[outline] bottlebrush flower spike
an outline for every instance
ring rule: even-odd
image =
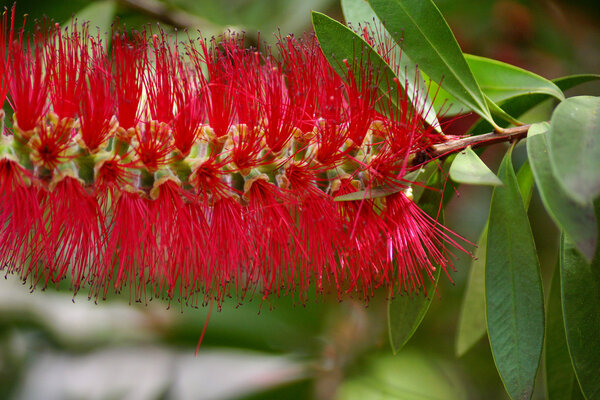
[[[8,13],[6,9],[3,12],[0,19],[0,104],[4,104],[7,93],[10,73],[8,68],[9,62],[8,55],[9,57],[8,49],[12,41],[14,29],[14,9],[15,5],[13,5],[13,10],[11,14],[10,25],[8,27]]]
[[[74,165],[63,164],[61,170],[54,175],[48,191],[42,193],[42,207],[46,212],[43,222],[46,227],[46,232],[44,244],[45,251],[42,262],[46,273],[46,285],[49,280],[58,282],[68,275],[73,283],[76,291],[87,283],[89,279],[94,279],[105,261],[104,249],[96,244],[106,242],[107,233],[99,204],[95,196],[87,192],[84,187],[84,182],[77,178]]]
[[[81,29],[74,23],[63,32],[58,24],[55,24],[54,31],[48,34],[49,38],[46,43],[45,56],[46,65],[49,71],[49,79],[50,95],[53,109],[59,118],[75,118],[79,110],[79,103],[85,88],[85,74],[89,58],[88,49],[89,37],[86,24]]]
[[[85,148],[91,153],[96,153],[107,145],[108,139],[114,135],[118,126],[118,121],[115,115],[115,102],[114,89],[112,85],[107,85],[105,81],[110,81],[112,65],[104,53],[101,43],[96,40],[90,39],[92,56],[90,64],[84,73],[86,88],[85,86],[80,104],[79,116],[80,126],[81,146]]]
[[[43,218],[43,211],[39,204],[37,189],[31,185],[31,176],[29,172],[21,167],[14,156],[4,153],[0,159],[0,217],[3,222],[0,232],[0,264],[10,272],[18,272],[22,279],[31,278],[34,284],[38,278],[35,268],[42,255],[43,248],[41,244],[45,231],[41,222]],[[2,140],[5,145],[7,140]]]
[[[147,57],[146,58],[147,46],[145,35],[134,33],[131,34],[131,38],[128,37],[128,32],[114,31],[112,39],[112,55],[111,59],[114,66],[112,70],[116,103],[117,118],[120,126],[123,131],[135,128],[140,119],[140,104],[142,96],[144,72],[145,73]]]
[[[300,273],[296,280],[301,292],[307,297],[311,281],[315,282],[315,290],[318,294],[327,286],[342,287],[345,278],[345,274],[347,252],[349,247],[343,224],[343,218],[339,217],[334,199],[318,188],[318,171],[305,161],[289,163],[285,169],[285,175],[280,178],[280,186],[288,189],[296,201],[291,208],[291,213],[297,219],[299,244],[306,253],[306,257],[302,258],[298,267]]]
[[[379,76],[360,55],[343,63],[347,73],[338,76],[321,51],[314,36],[280,38],[276,55],[243,47],[243,37],[231,35],[221,41],[191,40],[177,48],[163,32],[148,39],[146,33],[129,34],[115,29],[111,54],[107,54],[98,38],[91,38],[84,27],[39,29],[32,37],[14,33],[5,13],[0,28],[0,68],[11,76],[1,82],[7,89],[15,123],[0,139],[0,261],[6,270],[43,285],[69,278],[75,290],[88,286],[91,297],[104,298],[110,290],[129,289],[132,300],[141,301],[160,296],[205,304],[232,296],[241,301],[255,294],[271,302],[280,294],[293,293],[306,302],[310,293],[360,296],[367,301],[379,287],[398,292],[417,292],[435,268],[449,268],[450,247],[463,251],[460,238],[426,214],[410,199],[410,182],[403,180],[435,143],[446,141],[423,118],[429,110],[414,108],[399,87],[389,96],[378,96]],[[391,187],[395,193],[382,199],[371,199],[368,192],[380,185]],[[336,202],[335,197],[360,192],[361,198]]]
[[[204,102],[202,97],[197,94],[202,92],[202,82],[198,77],[195,70],[187,66],[180,60],[178,59],[177,72],[181,79],[174,81],[173,89],[174,93],[176,114],[175,115],[172,124],[173,145],[179,152],[182,157],[187,157],[193,146],[199,139],[201,132],[201,128],[205,120],[206,114]]]
[[[37,123],[45,116],[48,105],[47,100],[49,87],[48,82],[48,75],[45,71],[43,49],[45,40],[39,27],[36,28],[33,38],[24,35],[23,30],[19,32],[18,39],[13,41],[7,46],[9,50],[8,58],[9,82],[9,102],[13,110],[14,132],[16,136],[20,136],[25,141],[30,138]]]

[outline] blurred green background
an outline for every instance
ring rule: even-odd
[[[454,353],[457,321],[471,258],[462,255],[456,262],[451,282],[444,277],[426,319],[404,351],[394,357],[388,344],[384,294],[380,294],[367,306],[350,298],[339,304],[336,299],[317,298],[302,306],[289,296],[278,299],[274,309],[258,299],[236,308],[234,301],[213,312],[198,356],[193,355],[209,310],[153,301],[146,305],[130,304],[126,293],[95,305],[81,292],[74,299],[67,286],[32,292],[13,275],[0,282],[0,398],[13,399],[459,399],[507,399],[494,367],[488,342],[484,339],[459,359]],[[465,52],[496,58],[531,70],[549,78],[576,73],[600,73],[600,9],[596,0],[466,1],[437,0],[438,6],[446,17]],[[338,0],[172,0],[168,1],[148,0],[56,1],[30,0],[17,3],[17,15],[28,14],[27,28],[45,15],[64,25],[75,16],[106,33],[115,18],[133,30],[159,24],[167,31],[186,30],[193,36],[199,28],[205,38],[229,30],[245,30],[250,44],[266,41],[272,43],[277,29],[283,34],[310,31],[310,9],[320,11],[342,20]],[[491,191],[487,188],[461,186],[446,213],[449,226],[472,242],[477,240],[487,216]],[[534,194],[530,214],[547,287],[555,262],[558,234]],[[503,150],[491,148],[482,157],[493,169],[498,165]],[[600,86],[588,83],[573,93],[600,94]],[[551,103],[538,107],[530,117],[547,118]],[[543,376],[540,372],[535,397],[544,399]],[[525,155],[522,143],[517,149],[515,159],[522,162]]]

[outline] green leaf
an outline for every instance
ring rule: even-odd
[[[351,61],[360,57],[364,60],[369,60],[370,66],[380,73],[379,86],[380,91],[396,105],[397,100],[396,87],[393,83],[396,78],[407,92],[407,97],[413,104],[416,109],[428,111],[428,102],[424,101],[423,97],[418,95],[413,87],[404,83],[412,76],[413,80],[407,82],[414,83],[414,74],[397,77],[394,71],[363,38],[347,27],[335,20],[321,13],[312,12],[313,27],[322,50],[330,64],[343,79],[347,76],[346,67],[341,63],[345,59]],[[440,125],[434,112],[425,112],[423,116],[427,123],[441,133]],[[402,66],[398,69],[404,71]]]
[[[578,74],[574,75],[571,75],[563,77],[556,78],[551,81],[556,84],[563,92],[578,85],[597,80],[600,80],[600,74]]]
[[[506,389],[512,399],[529,399],[533,391],[535,377],[539,366],[544,336],[544,309],[541,279],[535,246],[528,218],[519,189],[517,179],[512,166],[511,149],[507,153],[500,167],[498,175],[505,185],[495,187],[491,200],[487,247],[485,280],[486,314],[489,339],[496,366]]]
[[[427,84],[430,92],[434,97],[433,102],[433,107],[445,116],[448,117],[464,114],[471,111],[453,96],[428,77],[426,77]],[[422,71],[422,75],[426,75]],[[489,124],[485,119],[484,121]]]
[[[562,300],[562,306],[567,345],[576,376],[583,394],[587,400],[600,399],[600,280],[597,273],[600,266],[600,257],[596,256],[592,264],[587,263],[567,236],[563,236],[561,247],[561,262],[560,269]]]
[[[600,97],[583,96],[569,98],[558,105],[552,116],[548,142],[550,159],[554,174],[569,196],[584,205],[593,201],[600,193]]]
[[[335,197],[334,201],[338,202],[347,201],[358,201],[368,199],[382,198],[401,191],[405,189],[398,187],[389,187],[379,186],[381,187],[376,187],[365,190],[358,191]]]
[[[436,290],[442,268],[437,267],[433,274],[433,281],[425,279],[423,292],[412,294],[404,294],[388,301],[388,325],[390,341],[394,354],[398,353],[404,346],[412,336],[420,325],[428,310]],[[434,219],[440,204],[442,195],[441,191],[430,190],[423,193],[419,206]],[[430,178],[427,184],[428,187],[438,187],[441,185],[439,172]],[[443,214],[439,219],[443,225]]]
[[[417,81],[423,87],[425,82],[415,63],[405,54],[400,51],[396,51],[396,58],[390,67],[397,77],[406,92],[407,98],[413,102],[417,110],[430,110],[432,107],[432,102],[428,90],[418,90],[419,86],[414,85]],[[393,40],[366,0],[342,0],[341,5],[346,23],[351,25],[356,30],[361,25],[367,24],[370,28],[379,32],[379,37],[373,38],[376,40],[381,40],[385,43],[389,40]],[[424,117],[427,123],[439,132],[441,132],[441,128],[434,109],[432,111],[425,113]]]
[[[500,104],[501,108],[511,115],[519,117],[537,105],[550,98],[548,94],[526,94],[511,98]],[[557,78],[551,81],[561,90],[565,91],[574,87],[580,84],[600,79],[600,75],[588,74],[584,75],[574,75]],[[489,132],[494,128],[485,120],[480,120],[470,131],[471,134],[479,134]],[[509,123],[501,120],[498,124],[503,127],[507,127]]]
[[[111,26],[113,22],[116,10],[116,4],[114,0],[100,0],[92,2],[87,6],[76,13],[75,18],[81,22],[89,22],[89,26],[92,33],[97,29],[102,34],[110,34],[111,30]]]
[[[423,320],[428,310],[436,290],[440,275],[441,268],[437,268],[434,274],[434,281],[432,282],[425,279],[426,294],[422,293],[412,294],[404,294],[393,299],[388,302],[388,324],[390,341],[393,353],[396,354],[401,350],[413,335]]]
[[[116,4],[114,0],[102,0],[92,2],[88,5],[77,12],[70,21],[62,27],[68,27],[74,20],[80,23],[89,23],[90,32],[93,36],[97,32],[99,32],[101,36],[106,35],[103,39],[102,44],[105,50],[109,47],[111,27],[115,16],[116,10]]]
[[[426,165],[422,167],[418,170],[413,172],[406,175],[403,179],[415,183],[411,186],[412,190],[413,202],[418,203],[426,189],[427,183],[435,172],[440,170],[440,166],[436,160],[430,162]],[[413,177],[410,175],[415,172],[419,172]]]
[[[523,125],[523,123],[507,113],[499,106],[486,95],[488,94],[484,94],[487,103],[490,110],[492,114],[497,116],[501,118],[501,119],[514,125]]]
[[[582,398],[580,391],[573,369],[567,346],[561,304],[561,295],[560,270],[558,266],[553,274],[550,292],[548,294],[545,348],[546,399],[551,400],[569,400]]]
[[[526,211],[528,210],[533,190],[534,179],[531,167],[529,162],[525,160],[525,162],[520,168],[517,174],[517,178],[518,182],[519,190],[521,194]]]
[[[322,50],[331,65],[341,77],[346,77],[346,68],[342,61],[346,59],[350,62],[360,57],[364,60],[368,60],[373,68],[383,74],[380,80],[381,84],[380,88],[385,93],[395,88],[390,84],[396,76],[390,67],[365,40],[350,29],[339,22],[321,13],[312,11],[312,22],[318,40]]]
[[[587,260],[591,260],[595,254],[598,235],[596,217],[594,213],[593,204],[581,205],[570,197],[559,183],[553,173],[548,152],[547,136],[545,133],[549,127],[548,123],[532,124],[529,130],[527,141],[527,151],[541,199],[549,215],[557,225],[574,243]]]
[[[485,292],[484,288],[485,280],[485,273],[486,251],[488,226],[486,224],[480,236],[474,256],[462,304],[458,322],[458,329],[455,347],[457,358],[466,353],[473,345],[483,337],[486,331],[485,304]]]
[[[436,5],[430,0],[370,0],[369,2],[379,19],[385,21],[387,31],[393,34],[396,41],[400,39],[400,33],[403,33],[402,49],[433,81],[442,82],[441,86],[456,99],[481,116],[493,125],[496,126],[482,92],[473,75],[451,30]]]
[[[450,168],[450,178],[456,182],[477,185],[489,185],[493,186],[502,185],[502,181],[496,176],[469,146],[458,154],[454,160]]]
[[[538,93],[546,94],[554,97],[560,100],[564,100],[564,95],[556,84],[536,74],[509,64],[488,58],[465,54],[466,60],[483,92],[492,100],[497,103],[519,95]]]
[[[407,349],[398,355],[394,356],[387,354],[368,354],[353,366],[359,373],[349,374],[339,386],[334,397],[338,400],[463,400],[469,398],[469,392],[466,387],[457,368],[453,368],[447,361],[437,356],[423,351],[419,352],[412,349]]]
[[[473,345],[485,335],[486,331],[485,302],[485,269],[488,226],[487,222],[478,240],[476,249],[464,295],[458,322],[458,328],[455,346],[456,354],[459,357],[466,353]],[[523,198],[525,209],[528,209],[532,193],[533,185],[533,177],[531,169],[527,161],[521,167],[517,175],[517,179],[520,191]]]
[[[409,186],[408,182],[418,183],[414,185],[410,185],[412,187],[413,201],[418,202],[425,188],[424,184],[438,168],[437,162],[433,161],[422,167],[405,175],[403,179]],[[372,199],[385,197],[406,189],[399,187],[393,187],[379,186],[376,187],[347,194],[338,196],[333,199],[337,202],[342,201],[358,201],[368,199]]]

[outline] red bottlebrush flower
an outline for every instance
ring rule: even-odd
[[[60,164],[69,160],[72,156],[67,152],[73,145],[71,140],[75,135],[76,123],[71,119],[66,118],[59,120],[55,114],[48,114],[47,118],[37,125],[34,131],[34,134],[29,141],[28,145],[31,150],[30,158],[34,164],[39,167],[44,167],[51,171]]]
[[[215,40],[213,39],[209,45],[205,40],[200,40],[200,49],[195,48],[191,42],[188,48],[189,56],[197,72],[196,76],[200,79],[202,91],[201,95],[205,99],[206,113],[209,125],[212,129],[216,138],[224,138],[228,133],[230,128],[234,121],[235,115],[234,98],[235,100],[235,88],[227,82],[230,77],[226,68],[228,61],[227,56],[219,51]],[[208,77],[206,78],[202,70],[206,68]]]
[[[43,211],[39,203],[37,190],[31,183],[32,175],[19,165],[17,161],[8,157],[0,157],[0,222],[0,266],[11,271],[18,271],[23,280],[30,276],[34,283],[38,278],[35,274],[38,262],[42,256],[43,248],[41,244],[45,231],[42,223]]]
[[[239,42],[228,41],[225,48],[230,62],[229,79],[235,89],[235,95],[238,99],[236,106],[238,124],[231,128],[229,138],[231,142],[230,158],[239,169],[247,171],[255,167],[261,163],[261,154],[264,150],[263,138],[264,134],[260,100],[262,89],[260,57],[258,53],[251,50],[239,49]]]
[[[300,261],[298,279],[301,293],[307,295],[309,285],[313,281],[318,294],[331,283],[337,288],[342,287],[344,279],[343,272],[338,268],[338,264],[344,265],[343,260],[348,237],[344,233],[342,220],[338,216],[337,207],[333,199],[317,187],[317,172],[306,163],[293,163],[285,167],[285,174],[286,185],[293,196],[297,199],[296,203],[290,204],[292,216],[297,220],[298,237],[302,248],[306,249],[307,256]]]
[[[297,273],[294,258],[304,256],[306,252],[298,238],[295,224],[291,217],[287,208],[293,200],[288,194],[283,193],[275,186],[269,183],[265,176],[257,176],[246,181],[245,188],[245,194],[248,198],[247,216],[249,222],[257,259],[261,261],[256,265],[257,278],[261,280],[263,293],[263,297],[273,294],[278,296],[280,288],[285,288],[288,282],[287,290],[294,289],[290,283],[295,282]],[[255,276],[253,272],[249,272],[250,276]]]
[[[245,215],[243,207],[236,198],[231,196],[216,199],[210,209],[207,218],[210,222],[208,233],[209,243],[205,251],[207,262],[207,278],[204,282],[205,287],[209,290],[208,298],[215,298],[220,304],[226,296],[230,295],[231,286],[235,285],[236,298],[240,301],[244,299],[248,290],[255,291],[256,270],[254,265],[258,262],[256,252],[251,246],[252,240],[248,234],[250,228],[248,220]]]
[[[415,109],[405,91],[401,90],[400,83],[395,81],[396,88],[394,100],[385,100],[386,115],[379,115],[377,120],[371,126],[373,152],[374,156],[370,160],[366,168],[370,172],[373,184],[394,186],[408,184],[412,182],[403,182],[403,177],[409,170],[409,166],[416,167],[419,163],[412,163],[415,157],[424,153],[434,144],[443,140],[433,127],[427,124],[422,114],[429,111]]]
[[[43,51],[44,39],[40,30],[36,27],[36,32],[33,38],[25,35],[22,28],[17,39],[10,44],[10,57],[8,66],[9,72],[9,101],[14,112],[14,118],[19,131],[25,135],[24,139],[29,139],[38,121],[44,118],[48,106],[47,102],[49,89],[48,82],[48,75],[45,71]]]
[[[62,32],[60,26],[56,24],[55,29],[48,39],[46,45],[46,64],[49,71],[49,85],[53,111],[61,118],[75,118],[79,110],[79,105],[85,86],[85,74],[88,62],[88,46],[89,37],[86,25],[79,31],[77,25],[72,24],[71,31]]]
[[[113,204],[111,211],[113,216],[112,223],[106,227],[110,233],[106,243],[106,264],[99,270],[94,287],[102,292],[102,298],[106,297],[109,286],[112,282],[118,291],[126,284],[130,285],[131,294],[137,302],[147,298],[146,283],[156,281],[156,265],[151,263],[151,255],[156,253],[156,240],[151,230],[151,225],[147,223],[151,218],[147,204],[140,194],[128,191],[123,191]],[[96,297],[101,293],[95,293]]]
[[[149,115],[150,119],[162,123],[168,124],[173,120],[174,114],[174,82],[177,71],[177,49],[172,50],[163,32],[160,37],[153,35],[153,57],[152,62],[145,60],[150,69],[146,75],[144,82],[146,91],[148,96]]]
[[[380,210],[372,199],[365,199],[357,201],[338,202],[338,209],[339,216],[345,223],[346,236],[348,250],[343,254],[345,262],[343,268],[346,274],[346,280],[349,284],[347,291],[357,291],[367,298],[371,296],[375,288],[393,281],[385,255],[385,249],[382,242],[382,233],[386,231],[385,223],[379,216]],[[332,188],[334,197],[356,192],[358,183],[347,177],[342,177]]]
[[[370,69],[368,61],[362,59],[354,60],[352,69],[346,60],[344,60],[347,70],[346,80],[347,102],[346,115],[348,135],[356,147],[362,146],[365,137],[376,114],[375,107],[378,96],[378,78],[375,72]]]
[[[445,246],[449,245],[460,250],[465,251],[456,240],[456,236],[419,208],[403,191],[386,197],[386,208],[384,216],[387,225],[386,240],[388,262],[397,264],[397,270],[395,274],[398,278],[398,291],[412,293],[424,287],[423,274],[432,279],[435,268],[442,268],[445,273],[449,264],[448,257],[449,253]]]
[[[178,283],[182,284],[179,290],[187,292],[196,285],[194,277],[199,275],[197,267],[204,264],[203,254],[197,251],[196,247],[203,243],[196,241],[202,237],[196,237],[197,232],[201,232],[202,221],[191,217],[199,215],[191,213],[184,200],[187,196],[180,186],[180,181],[168,174],[156,181],[151,193],[153,200],[149,201],[148,209],[152,218],[153,232],[157,241],[155,249],[157,253],[152,255],[151,265],[160,266],[158,271],[160,282],[157,289],[158,293],[166,291],[168,298],[172,297]],[[179,299],[186,299],[182,292]],[[193,202],[194,198],[187,198]],[[165,288],[162,288],[163,280]]]
[[[105,158],[98,158],[94,167],[94,178],[96,191],[103,201],[111,197],[117,197],[121,190],[128,185],[131,185],[135,174],[129,169],[135,166],[132,162],[128,163],[124,162],[120,156],[112,154],[105,154]]]
[[[263,85],[261,103],[262,117],[267,122],[264,127],[265,133],[264,137],[268,148],[273,154],[279,154],[289,143],[299,124],[298,118],[291,101],[285,82],[285,78],[279,70],[279,68],[271,58],[267,58],[265,68],[262,69],[261,81]]]
[[[50,280],[56,283],[69,274],[76,291],[98,275],[98,271],[105,262],[104,258],[103,249],[98,243],[105,243],[107,233],[104,226],[104,219],[95,196],[86,192],[81,181],[76,178],[72,169],[59,173],[54,179],[52,191],[44,193],[43,205],[46,211],[43,224],[47,227],[44,243],[46,258],[44,262],[47,273],[46,283]]]
[[[189,41],[181,53],[164,33],[154,36],[150,46],[144,34],[113,33],[112,53],[106,55],[98,38],[90,38],[86,30],[73,27],[68,31],[39,29],[31,41],[22,34],[9,45],[0,44],[0,69],[10,71],[9,98],[15,112],[14,138],[2,136],[0,143],[0,261],[10,271],[46,283],[69,278],[76,289],[89,285],[91,296],[105,297],[112,286],[118,291],[128,286],[133,299],[140,301],[156,296],[208,303],[234,295],[240,301],[256,293],[271,300],[283,293],[294,293],[305,302],[310,292],[356,295],[368,300],[378,287],[403,291],[418,291],[435,266],[447,269],[450,246],[462,250],[458,238],[420,210],[404,191],[411,185],[403,176],[417,166],[416,158],[444,139],[424,122],[425,109],[412,106],[399,87],[386,96],[377,97],[378,76],[358,54],[347,66],[344,76],[338,76],[321,51],[314,36],[281,39],[278,45],[280,60],[243,46],[243,37],[234,35],[222,41]],[[384,199],[369,199],[369,191],[382,184],[398,191]],[[363,199],[336,202],[335,197],[364,190]],[[0,27],[0,40],[9,37],[6,18]]]
[[[344,98],[343,83],[341,79],[329,64],[325,57],[321,54],[317,61],[322,64],[319,79],[319,90],[317,100],[318,113],[321,117],[317,120],[316,127],[316,142],[317,146],[315,159],[320,163],[329,168],[334,166],[342,160],[347,153],[347,149],[343,148],[349,136],[349,131],[343,126],[344,102]]]
[[[216,297],[220,302],[228,292],[230,283],[235,284],[238,299],[243,299],[252,280],[251,265],[257,258],[251,247],[251,239],[248,234],[249,230],[249,223],[244,214],[243,207],[238,200],[239,196],[226,182],[227,174],[224,169],[227,162],[217,161],[214,157],[206,160],[193,167],[194,171],[190,177],[190,181],[198,193],[198,204],[199,210],[204,212],[206,224],[206,245],[204,252],[206,261],[202,276],[205,288],[208,292],[205,297]]]
[[[308,35],[303,40],[299,40],[292,36],[281,39],[278,43],[279,55],[282,61],[279,69],[285,77],[290,100],[290,104],[297,119],[297,128],[303,132],[308,132],[314,127],[315,123],[317,104],[317,97],[320,90],[318,86],[318,78],[321,73],[320,68],[324,65],[322,52],[314,35]]]
[[[14,12],[15,6],[14,4],[11,13],[10,28],[8,25],[8,13],[6,9],[3,11],[0,21],[0,110],[4,104],[8,89],[10,72],[8,67],[10,56],[10,42],[12,44],[14,27]]]
[[[135,131],[137,141],[133,146],[135,152],[140,162],[148,171],[152,173],[169,162],[169,156],[173,148],[169,125],[162,123],[158,123],[155,121],[150,121],[142,124],[141,128]]]
[[[81,139],[85,147],[92,153],[96,152],[103,147],[114,134],[118,126],[118,120],[114,118],[115,106],[114,88],[106,82],[111,82],[111,65],[105,54],[101,44],[98,41],[92,40],[91,48],[92,54],[90,67],[85,71],[85,86],[80,105],[80,123],[81,127],[80,131]]]
[[[117,116],[120,127],[126,130],[136,127],[140,117],[139,111],[142,93],[144,71],[147,59],[145,55],[147,47],[146,41],[144,35],[134,34],[130,40],[125,32],[115,31],[112,40],[112,59],[114,66],[112,70],[114,79]]]
[[[177,71],[178,70],[179,79],[175,81],[173,89],[175,101],[176,113],[172,123],[173,133],[173,145],[183,157],[189,155],[192,147],[197,141],[201,133],[201,127],[205,120],[205,116],[206,112],[203,98],[198,94],[202,92],[202,81],[198,79],[195,74],[195,70],[191,70],[179,59]]]

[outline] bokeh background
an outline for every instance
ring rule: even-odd
[[[127,294],[115,295],[98,305],[88,300],[84,292],[74,297],[67,285],[30,292],[30,286],[11,275],[0,281],[0,399],[328,399],[507,399],[495,369],[486,338],[460,358],[455,356],[456,326],[471,258],[463,256],[456,260],[452,281],[443,277],[427,317],[408,345],[399,355],[393,356],[387,338],[385,294],[381,293],[367,306],[350,298],[341,303],[325,296],[301,305],[291,296],[278,299],[274,307],[257,299],[238,307],[232,302],[213,310],[200,351],[194,353],[210,309],[155,301],[145,304],[130,304]],[[461,0],[436,0],[465,52],[491,57],[532,70],[548,79],[575,73],[600,73],[600,10],[597,0]],[[90,27],[107,33],[116,17],[130,29],[156,28],[156,23],[172,34],[210,37],[230,30],[245,31],[248,44],[273,43],[277,30],[284,34],[310,31],[310,9],[343,19],[338,0],[74,0],[66,1],[24,0],[17,3],[17,15],[28,14],[26,29],[31,29],[34,20],[46,16],[65,26],[74,18],[90,21]],[[477,240],[487,216],[491,192],[488,188],[460,187],[445,214],[450,227],[473,242]],[[534,194],[530,211],[535,238],[541,257],[546,289],[555,264],[558,234]],[[522,120],[548,118],[552,105],[545,102]],[[482,157],[493,169],[498,165],[502,151],[491,147]],[[586,84],[568,94],[600,94],[599,84]],[[540,372],[534,397],[544,399],[544,377]],[[515,157],[518,163],[524,160],[524,145],[519,144]],[[10,7],[13,3],[2,0],[2,6]]]

